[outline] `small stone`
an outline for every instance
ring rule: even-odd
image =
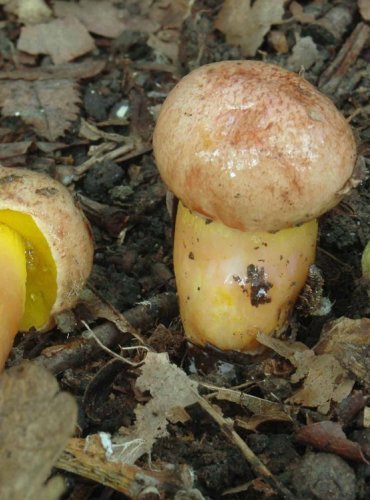
[[[293,485],[300,500],[310,500],[314,499],[323,500],[355,500],[356,496],[356,478],[353,469],[342,459],[335,455],[327,453],[307,453],[296,470],[293,475]]]

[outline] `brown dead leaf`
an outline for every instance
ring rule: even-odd
[[[199,401],[200,397],[197,390],[197,383],[188,378],[182,370],[170,362],[167,354],[148,352],[141,368],[141,374],[136,383],[136,387],[143,392],[149,391],[152,398],[143,405],[138,405],[135,411],[136,417],[136,422],[134,426],[128,428],[122,427],[119,434],[107,437],[106,454],[107,460],[114,462],[123,462],[127,464],[134,464],[144,453],[150,453],[153,445],[157,439],[168,435],[167,426],[169,421],[186,420],[187,416],[184,407]]]
[[[78,3],[63,1],[58,1],[54,2],[54,13],[57,17],[62,18],[72,16],[76,18],[86,27],[89,32],[108,38],[116,38],[122,32],[127,29],[127,25],[123,22],[120,15],[120,11],[113,3],[108,0],[82,0]]]
[[[31,363],[26,363],[6,370],[0,377],[0,498],[16,500],[42,500],[59,498],[64,488],[64,482],[58,477],[51,479],[45,484],[58,457],[61,453],[68,438],[73,432],[77,416],[77,407],[74,400],[69,394],[60,392],[57,381],[46,369]]]
[[[354,320],[348,318],[342,317],[326,325],[323,330],[318,343],[315,347],[316,354],[331,353],[346,370],[368,387],[370,386],[370,319],[365,318]]]
[[[292,54],[288,57],[287,64],[290,70],[298,72],[303,69],[308,70],[318,59],[319,51],[313,39],[309,36],[298,39],[294,47],[293,46]]]
[[[285,0],[276,0],[272,2],[269,0],[257,0],[252,4],[251,0],[225,0],[220,12],[215,23],[215,27],[225,34],[227,42],[231,44],[240,46],[244,56],[254,56],[262,43],[265,35],[268,33],[272,25],[278,23],[282,20],[284,13],[284,6]]]
[[[362,17],[365,21],[370,21],[370,0],[358,0],[358,6],[360,13]]]
[[[184,20],[190,13],[192,4],[192,0],[158,0],[155,2],[151,2],[147,5],[146,12],[149,17],[157,22],[162,28],[175,29],[180,28]]]
[[[335,422],[327,421],[310,424],[303,427],[296,432],[296,438],[300,443],[311,446],[322,451],[330,452],[349,460],[369,464],[365,458],[359,444],[348,439],[342,429],[341,425]]]
[[[23,155],[25,154],[33,143],[30,141],[21,141],[19,142],[14,142],[10,143],[0,144],[0,161],[5,159]]]
[[[1,3],[6,4],[6,11],[15,14],[18,18],[19,22],[23,24],[35,24],[47,21],[51,17],[52,13],[51,9],[47,6],[44,0],[14,0],[6,1]]]
[[[150,391],[152,398],[143,406],[138,406],[135,412],[136,416],[135,434],[139,437],[144,440],[145,452],[150,452],[153,444],[158,438],[167,436],[168,418],[173,416],[173,412],[174,408],[179,407],[183,408],[192,404],[199,400],[199,395],[197,389],[197,383],[188,378],[184,371],[169,362],[168,357],[166,353],[153,353],[149,352],[146,357],[145,362],[141,370],[142,372],[136,383],[136,387],[143,391]]]
[[[123,314],[118,311],[109,303],[99,296],[96,292],[89,288],[85,288],[82,292],[80,302],[88,312],[94,320],[98,319],[105,319],[111,322],[116,326],[118,330],[124,334],[128,333],[139,340],[143,342],[143,340],[139,333],[126,319]]]
[[[155,33],[150,34],[147,44],[157,53],[169,59],[172,63],[177,64],[178,60],[181,28],[184,21],[190,13],[192,4],[191,0],[175,0],[171,2],[167,0],[160,0],[148,7],[147,12],[149,18],[159,23],[160,30]]]
[[[6,80],[0,82],[0,104],[3,116],[17,117],[21,118],[24,122],[34,127],[38,135],[46,138],[52,141],[63,135],[64,131],[70,126],[71,122],[77,118],[79,98],[78,87],[76,83],[70,80],[53,80],[33,81],[29,82],[25,81],[12,81]]]
[[[282,418],[278,415],[274,417],[273,415],[253,415],[250,417],[246,417],[238,419],[235,419],[235,424],[241,428],[250,431],[254,432],[258,432],[261,425],[268,423],[276,422],[277,423],[282,422],[286,425],[287,421],[291,423],[293,421]]]
[[[25,67],[27,68],[8,71],[0,71],[0,80],[6,79],[17,80],[30,80],[69,79],[81,79],[90,78],[99,74],[105,68],[105,61],[100,61],[91,59],[87,59],[79,63],[69,63],[57,65],[41,66],[33,68]]]
[[[320,412],[325,414],[329,411],[331,401],[339,402],[349,395],[354,385],[354,381],[341,366],[337,360],[331,354],[323,354],[312,359],[307,376],[305,378],[303,387],[294,394],[288,400],[289,403],[298,404],[308,407],[317,407]]]
[[[364,428],[370,428],[370,409],[369,407],[365,407],[364,410],[363,420],[363,424]]]
[[[303,6],[298,3],[299,2],[293,0],[289,5],[289,9],[295,20],[302,24],[310,24],[315,22],[315,17],[313,14],[304,12],[304,10]]]
[[[224,388],[220,388],[215,395],[218,400],[226,400],[240,405],[248,409],[250,412],[267,421],[270,420],[293,421],[291,417],[284,407],[284,406],[278,403],[264,399],[235,390]]]
[[[50,56],[55,64],[66,63],[95,49],[95,42],[86,29],[75,17],[67,17],[63,19],[57,19],[50,22],[36,25],[23,27],[16,47],[20,50],[30,54],[46,54]]]
[[[292,383],[296,383],[304,378],[303,385],[297,392],[287,400],[288,403],[299,404],[309,407],[317,407],[320,412],[325,414],[329,411],[331,401],[340,402],[349,394],[354,384],[354,380],[347,371],[332,354],[323,354],[317,355],[304,344],[297,342],[287,342],[262,334],[258,334],[257,338],[259,342],[273,350],[290,361],[296,367],[296,371],[291,377]]]
[[[54,12],[57,17],[74,16],[92,33],[109,38],[117,38],[124,30],[133,30],[151,33],[158,30],[160,26],[156,21],[148,17],[144,2],[140,2],[140,15],[133,15],[127,8],[118,7],[118,2],[112,2],[108,0],[82,0],[78,3],[63,1],[58,1],[54,2]],[[153,9],[152,4],[149,8]]]

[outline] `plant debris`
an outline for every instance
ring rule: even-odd
[[[60,79],[59,80],[24,81],[20,80],[15,82],[10,80],[6,80],[0,81],[0,104],[3,116],[14,117],[21,119],[26,123],[34,126],[40,136],[52,141],[63,135],[66,129],[70,127],[73,120],[77,118],[79,108],[78,105],[80,101],[78,86],[73,80]]]
[[[59,392],[58,383],[47,370],[31,363],[27,363],[9,369],[0,376],[0,499],[26,499],[35,500],[42,499],[55,500],[59,498],[65,488],[64,481],[59,475],[48,480],[51,470],[62,451],[69,436],[73,433],[77,418],[77,406],[72,396],[64,392]]]
[[[283,17],[285,0],[276,0],[272,3],[268,0],[257,0],[252,3],[251,0],[225,0],[215,23],[216,28],[223,32],[226,36],[227,41],[231,44],[240,46],[244,56],[255,56],[257,50],[261,45],[265,36],[269,31],[272,25],[281,22]]]
[[[348,439],[343,431],[341,426],[339,423],[328,421],[324,421],[307,425],[299,429],[296,433],[296,438],[299,442],[313,447],[319,450],[334,453],[346,459],[368,464],[370,463],[366,460],[359,444]]]
[[[63,19],[57,19],[50,22],[22,28],[21,35],[18,42],[17,48],[22,51],[35,55],[42,54],[49,54],[55,64],[67,63],[77,58],[94,50],[95,46],[94,40],[89,34],[85,27],[74,17],[67,17]]]
[[[13,475],[0,463],[0,498],[8,480],[28,485],[22,500],[38,480],[35,498],[56,498],[65,486],[64,500],[126,497],[199,498],[303,498],[365,500],[370,497],[369,473],[370,443],[369,386],[369,286],[361,268],[361,256],[370,238],[369,160],[370,144],[369,1],[268,0],[73,0],[0,0],[2,19],[0,38],[0,158],[2,165],[40,170],[68,185],[91,224],[95,242],[94,268],[88,288],[75,310],[61,314],[51,332],[19,334],[3,376],[12,377],[25,358],[57,375],[60,385],[77,399],[79,415],[74,437],[66,441],[76,415],[64,416],[71,401],[55,387],[42,397],[45,374],[12,393],[12,404],[33,409],[32,417],[21,410],[6,419],[6,447],[0,451],[16,457],[29,438],[27,430],[39,425],[35,452],[15,466]],[[165,209],[166,189],[159,178],[152,153],[151,133],[163,101],[182,76],[203,64],[246,57],[271,63],[299,72],[332,99],[353,128],[357,138],[362,175],[344,185],[342,203],[320,218],[320,241],[315,266],[310,275],[290,323],[280,339],[260,337],[267,350],[256,356],[193,346],[184,337],[179,319],[172,259],[173,223]],[[249,269],[247,292],[253,284],[255,295],[269,297],[268,285]],[[61,452],[56,475],[47,481],[58,452],[42,455],[51,445]],[[39,404],[48,407],[40,417],[35,409]],[[0,402],[5,402],[1,377]]]
[[[299,404],[308,407],[317,407],[320,412],[325,414],[329,411],[331,401],[340,402],[349,394],[354,384],[354,380],[347,371],[341,365],[332,353],[328,351],[327,353],[318,355],[303,344],[296,342],[290,343],[277,339],[272,338],[264,334],[258,334],[257,339],[264,345],[274,350],[279,354],[287,359],[295,366],[297,370],[291,377],[291,382],[296,383],[304,379],[302,388],[295,392],[287,401],[292,404]]]

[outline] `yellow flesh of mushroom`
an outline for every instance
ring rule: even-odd
[[[191,212],[179,203],[176,224],[174,250],[174,265],[180,304],[180,310],[186,335],[195,343],[201,345],[210,344],[224,350],[228,349],[252,352],[258,350],[259,345],[255,338],[258,332],[269,334],[283,330],[287,323],[295,301],[306,280],[310,264],[314,263],[317,234],[317,221],[314,220],[293,228],[284,229],[275,233],[261,232],[243,232],[229,228],[217,221],[209,221]]]
[[[0,368],[4,365],[13,343],[15,336],[19,329],[21,320],[24,313],[25,306],[26,286],[26,267],[25,248],[21,237],[7,226],[0,224],[0,255],[1,271],[0,294]]]
[[[52,256],[50,248],[46,239],[31,216],[27,214],[10,210],[0,210],[0,227],[5,235],[9,233],[3,228],[10,228],[17,238],[13,237],[6,239],[2,244],[2,253],[1,268],[6,269],[9,265],[14,269],[18,267],[23,269],[23,259],[25,259],[26,271],[26,285],[24,314],[22,314],[19,329],[25,331],[32,327],[39,329],[45,326],[49,320],[50,312],[55,301],[57,292],[57,275],[56,266]],[[1,294],[6,295],[6,291],[17,287],[14,280],[8,281],[3,280]],[[11,252],[11,244],[21,239],[24,248],[22,258],[19,251]]]

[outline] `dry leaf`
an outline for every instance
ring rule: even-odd
[[[302,343],[296,342],[289,343],[269,336],[264,334],[258,334],[257,338],[259,342],[273,350],[290,361],[296,367],[296,371],[291,377],[291,382],[296,383],[304,378],[303,387],[301,388],[286,401],[290,403],[299,404],[309,407],[317,407],[320,412],[325,414],[329,411],[331,401],[340,402],[349,394],[354,384],[354,380],[335,358],[333,354],[327,354],[315,355],[315,353]]]
[[[216,28],[225,34],[227,42],[231,44],[240,46],[244,56],[254,56],[262,43],[265,35],[269,32],[271,25],[278,23],[282,20],[284,13],[284,6],[285,0],[274,0],[274,3],[269,0],[257,0],[252,4],[251,0],[225,0],[225,1],[215,23]]]
[[[277,30],[271,30],[268,35],[268,39],[269,43],[274,50],[278,53],[281,54],[285,54],[289,52],[289,46],[285,33],[281,31]]]
[[[57,66],[51,65],[31,68],[29,67],[22,69],[7,71],[0,71],[0,79],[23,80],[65,79],[81,79],[90,78],[99,74],[105,68],[105,61],[101,61],[90,59],[86,59],[82,62],[78,63],[71,63],[61,64]]]
[[[274,422],[278,423],[284,422],[286,426],[286,421],[292,423],[291,419],[281,418],[281,414],[276,416],[270,415],[253,415],[250,417],[235,419],[235,424],[241,428],[250,431],[254,432],[258,432],[261,425]]]
[[[155,20],[149,19],[147,14],[151,13],[157,2],[153,6],[151,1],[147,8],[143,1],[140,2],[140,15],[134,15],[126,8],[118,7],[118,2],[112,2],[108,0],[82,0],[78,3],[63,1],[58,1],[54,2],[54,12],[57,17],[74,16],[92,33],[109,38],[116,38],[126,30],[133,30],[151,33],[158,30],[160,26]],[[135,8],[137,4],[135,1]]]
[[[354,320],[348,318],[342,317],[326,325],[323,330],[318,343],[315,347],[316,354],[330,353],[335,357],[342,366],[368,387],[370,386],[370,319],[365,318]]]
[[[302,69],[308,70],[317,60],[319,55],[319,52],[315,43],[309,35],[298,40],[293,48],[292,53],[288,58],[287,64],[290,70],[298,72]]]
[[[52,13],[51,9],[47,6],[44,0],[8,0],[0,2],[0,4],[7,4],[6,11],[14,14],[18,16],[19,21],[23,24],[35,24],[47,21],[51,17]]]
[[[55,64],[66,63],[95,49],[95,42],[86,29],[75,17],[68,17],[64,19],[57,19],[45,24],[39,24],[32,26],[27,26],[22,28],[20,37],[18,41],[17,48],[20,50],[33,55],[44,54],[49,54]]]
[[[289,9],[295,20],[302,24],[310,24],[315,22],[315,17],[313,14],[304,12],[304,9],[302,5],[295,1],[292,1],[289,5]]]
[[[304,386],[288,399],[288,403],[299,404],[308,407],[317,407],[320,412],[325,414],[329,411],[331,401],[339,402],[349,395],[354,385],[354,380],[349,377],[347,373],[333,356],[329,354],[325,354],[314,357],[311,362],[308,373],[304,381]]]
[[[150,453],[153,445],[157,438],[168,436],[167,427],[169,421],[185,421],[187,417],[184,407],[199,401],[200,397],[197,391],[197,383],[188,378],[185,372],[170,362],[167,354],[148,352],[141,368],[141,374],[136,383],[136,387],[142,391],[149,391],[152,397],[146,404],[137,406],[135,411],[136,417],[136,424],[129,428],[122,427],[119,435],[111,436],[105,433],[104,438],[106,445],[106,459],[112,462],[120,463],[133,464],[145,453]]]
[[[126,319],[123,314],[117,311],[111,304],[106,302],[100,297],[90,288],[86,288],[82,291],[80,302],[88,311],[92,318],[96,319],[98,318],[107,320],[111,322],[116,326],[118,330],[124,334],[128,333],[142,341],[142,339],[138,332]]]
[[[0,160],[2,160],[23,155],[26,154],[32,143],[31,141],[19,141],[21,142],[16,142],[0,144]]]
[[[186,407],[198,401],[199,397],[197,389],[197,383],[188,378],[184,371],[179,368],[175,365],[170,363],[166,353],[153,353],[149,352],[146,357],[142,370],[141,376],[137,379],[136,386],[142,391],[150,391],[152,399],[142,406],[138,406],[135,411],[136,417],[135,434],[139,437],[144,440],[145,451],[150,452],[153,444],[158,438],[168,436],[167,432],[168,418],[172,417],[174,408],[179,407]]]
[[[360,13],[362,17],[365,21],[370,21],[370,0],[358,0],[358,6]]]
[[[364,409],[363,420],[363,427],[366,428],[370,428],[370,409],[369,407],[365,407]]]
[[[299,442],[313,447],[320,450],[333,453],[347,459],[368,464],[358,443],[348,440],[339,423],[328,421],[324,421],[307,425],[303,427],[296,432],[296,438]]]
[[[15,500],[42,500],[59,498],[64,488],[64,482],[59,478],[53,478],[45,485],[52,468],[63,449],[68,437],[73,433],[77,417],[77,407],[73,398],[69,394],[59,392],[58,383],[46,369],[31,363],[26,363],[6,370],[0,377],[0,498]]]
[[[37,134],[52,141],[63,135],[64,131],[70,126],[71,122],[77,118],[79,97],[78,88],[75,82],[67,80],[19,81],[6,81],[0,81],[0,104],[3,116],[17,117],[21,118],[24,122],[33,126],[36,130]]]
[[[108,0],[82,0],[78,3],[62,1],[54,1],[54,12],[57,17],[62,17],[72,16],[76,18],[92,33],[109,38],[115,38],[122,32],[127,29],[127,25],[120,19],[120,12],[118,8]]]
[[[224,388],[220,388],[215,395],[218,400],[226,400],[240,405],[246,408],[255,415],[266,420],[279,420],[290,421],[292,420],[289,414],[285,411],[284,406],[276,402],[271,401],[247,394],[240,391]]]

